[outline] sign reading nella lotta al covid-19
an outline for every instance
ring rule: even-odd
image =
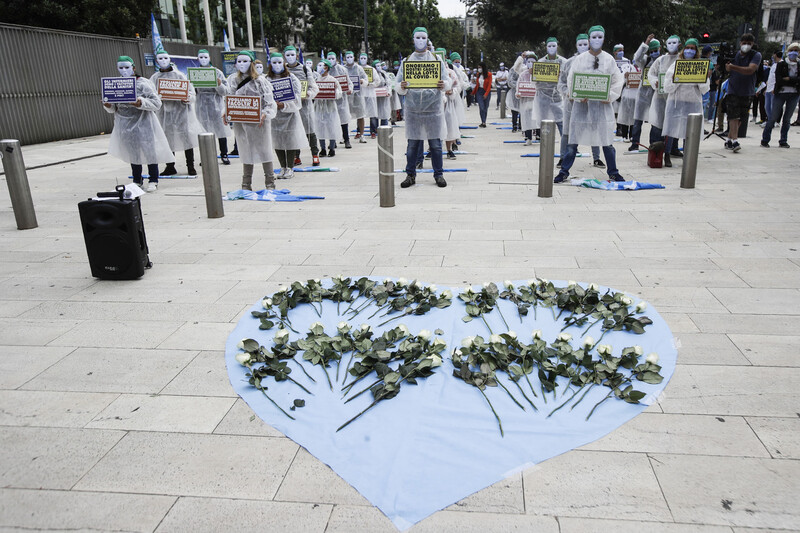
[[[104,103],[135,103],[138,97],[136,90],[136,77],[105,77],[101,79],[102,95],[102,99]]]
[[[553,83],[558,82],[560,71],[560,64],[553,62],[537,62],[532,65],[531,76],[531,81],[542,82],[548,82]]]
[[[673,83],[705,83],[708,75],[710,64],[710,60],[704,60],[676,60],[673,78]]]
[[[442,62],[438,61],[405,61],[403,64],[403,81],[406,81],[408,89],[426,89],[437,88],[442,75]]]

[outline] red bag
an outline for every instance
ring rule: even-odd
[[[648,148],[647,163],[648,167],[653,168],[663,168],[663,158],[665,143],[661,141],[656,142],[651,144]]]

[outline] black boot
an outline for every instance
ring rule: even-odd
[[[194,152],[192,148],[185,150],[185,156],[187,167],[187,174],[190,176],[197,176],[197,172],[194,166]]]
[[[165,168],[160,174],[160,176],[169,176],[176,175],[177,171],[175,167],[175,163],[168,163]]]
[[[670,157],[670,153],[665,153],[664,156],[664,167],[672,167],[672,165]]]

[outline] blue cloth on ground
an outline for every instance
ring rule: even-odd
[[[304,336],[312,322],[320,321],[328,335],[335,336],[337,324],[343,320],[358,328],[363,322],[372,325],[377,334],[403,323],[414,335],[423,329],[444,331],[440,337],[449,344],[442,355],[444,363],[430,378],[420,379],[418,385],[403,384],[397,397],[381,402],[338,433],[335,429],[367,407],[373,400],[369,391],[346,405],[341,399],[342,368],[332,393],[321,368],[304,362],[304,368],[317,381],[313,384],[298,367],[302,352],[290,364],[292,377],[314,392],[312,397],[290,382],[265,381],[270,397],[286,410],[295,399],[305,399],[305,407],[290,411],[297,420],[290,420],[247,382],[246,369],[236,362],[237,344],[242,338],[252,338],[268,349],[277,330],[259,331],[259,320],[250,316],[250,310],[262,310],[260,299],[267,295],[253,291],[258,301],[241,319],[226,342],[225,358],[231,384],[257,415],[323,461],[387,516],[400,529],[406,529],[434,512],[523,469],[603,437],[653,404],[675,370],[677,355],[673,337],[665,321],[650,305],[644,312],[653,322],[643,335],[612,331],[605,335],[602,342],[613,345],[615,357],[627,346],[642,345],[643,353],[658,352],[664,380],[657,386],[635,381],[635,388],[648,394],[640,404],[629,404],[612,397],[599,406],[587,422],[586,415],[609,391],[604,387],[592,387],[574,411],[564,408],[547,418],[551,411],[564,401],[564,379],[559,377],[558,399],[549,394],[548,403],[544,404],[535,372],[529,376],[539,399],[528,394],[540,411],[521,410],[499,386],[485,389],[501,420],[506,436],[501,438],[496,420],[479,390],[452,376],[450,355],[466,336],[479,335],[488,340],[489,332],[480,318],[464,324],[465,304],[455,296],[449,309],[435,309],[422,316],[407,316],[377,328],[387,317],[368,318],[375,309],[373,305],[353,319],[338,316],[336,302],[323,301],[321,317],[306,303],[289,312],[293,327]],[[562,328],[549,308],[540,308],[520,319],[513,304],[501,299],[498,304],[510,327],[525,342],[529,342],[532,329],[541,329],[547,343],[554,341]],[[507,331],[496,309],[485,318],[496,334]],[[573,335],[573,347],[581,344],[584,326],[565,329]],[[518,391],[503,374],[500,378],[524,405]],[[596,339],[602,334],[597,324],[587,332]],[[371,383],[368,377],[356,386],[359,391]],[[336,377],[335,363],[328,370],[332,382]],[[290,331],[291,341],[302,337]],[[330,288],[332,281],[325,279],[323,285]]]
[[[338,172],[341,170],[336,167],[322,167],[306,166],[304,167],[293,167],[293,172]],[[274,173],[277,174],[281,172],[281,169],[277,168],[279,169],[274,169]]]
[[[271,190],[266,189],[255,191],[243,190],[239,190],[231,191],[226,194],[225,199],[230,200],[250,200],[263,201],[286,202],[298,202],[308,200],[324,199],[326,197],[320,196],[298,195],[292,195],[289,189]]]
[[[601,181],[597,179],[582,178],[570,179],[571,185],[604,190],[632,190],[655,189],[663,189],[666,187],[660,184],[643,182],[632,180],[621,182],[617,182]]]
[[[444,168],[441,172],[466,172],[469,170],[465,168]],[[432,169],[417,169],[416,172],[419,173],[432,173],[435,171]],[[407,171],[404,169],[395,169],[395,173],[404,173]]]
[[[168,175],[166,176],[158,175],[159,180],[166,179],[195,179],[199,176],[195,175]],[[141,179],[149,179],[149,174],[143,174]],[[129,179],[133,179],[133,176],[128,176]]]
[[[478,129],[478,126],[459,126],[459,129]]]
[[[530,153],[528,154],[521,154],[520,157],[540,157],[540,153]],[[579,153],[581,152],[577,153],[575,157],[588,157],[592,155],[589,153]],[[560,153],[556,153],[555,152],[554,157],[561,157]]]

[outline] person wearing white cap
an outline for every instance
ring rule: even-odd
[[[497,96],[496,109],[499,109],[501,97],[503,99],[508,91],[508,78],[509,74],[504,62],[500,62],[498,71],[494,77],[496,88]]]

